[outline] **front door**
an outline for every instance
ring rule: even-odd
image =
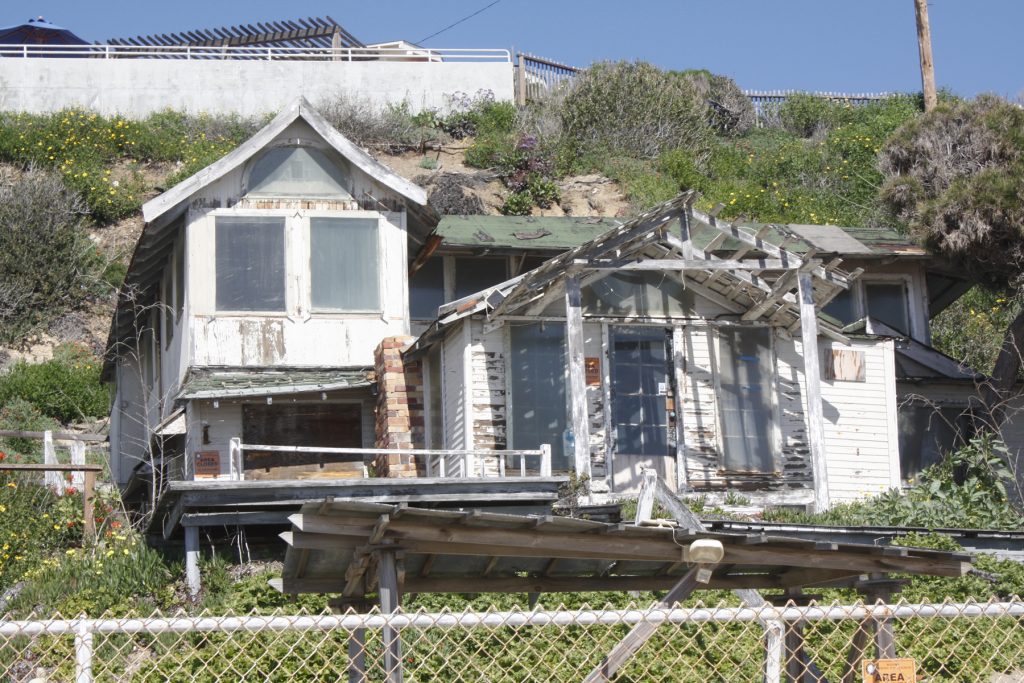
[[[613,485],[616,492],[636,491],[639,487],[641,469],[654,468],[663,479],[674,487],[676,474],[674,454],[671,450],[669,408],[672,393],[670,356],[668,348],[668,332],[665,328],[613,326],[610,330],[612,427],[613,431]]]

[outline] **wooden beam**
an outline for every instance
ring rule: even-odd
[[[612,681],[621,668],[653,635],[659,625],[649,622],[642,622],[635,625],[594,670],[584,679],[584,683],[606,683]],[[669,608],[685,600],[698,587],[697,576],[699,567],[693,567],[681,578],[658,604],[664,607]]]
[[[781,270],[786,269],[782,261],[775,259],[763,259],[740,261],[721,259],[711,259],[692,258],[688,259],[654,259],[619,261],[615,260],[600,260],[583,262],[581,267],[594,270],[634,271],[663,270],[699,270],[704,271],[727,270],[743,270],[752,271],[773,270]]]
[[[566,326],[565,330],[566,342],[566,359],[569,377],[567,397],[574,448],[574,466],[577,477],[589,479],[591,474],[590,465],[590,443],[588,405],[586,392],[584,340],[581,304],[581,289],[578,275],[574,274],[565,278]]]
[[[807,272],[801,272],[798,277],[798,287],[800,302],[801,334],[807,411],[806,424],[808,442],[811,456],[814,482],[815,506],[818,512],[827,510],[830,506],[830,501],[824,431],[824,422],[821,391],[820,364],[818,352],[818,324],[815,304],[813,298],[813,282],[811,274]]]

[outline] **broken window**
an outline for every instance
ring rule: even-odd
[[[773,381],[773,368],[771,348],[771,329],[766,327],[748,328],[733,327],[719,329],[718,398],[722,468],[727,471],[743,473],[772,473],[777,472],[775,423],[772,397]]]
[[[583,289],[582,304],[584,314],[596,316],[607,316],[684,317],[693,311],[693,296],[680,282],[659,272],[649,271],[615,273],[602,278]]]
[[[836,319],[845,326],[861,318],[858,314],[853,288],[840,291],[827,305],[822,308],[822,312]]]
[[[965,445],[973,433],[970,418],[964,407],[956,406],[935,407],[930,405],[904,404],[898,410],[899,448],[901,471],[901,477],[906,481],[912,480],[924,469],[941,461],[944,455]]]
[[[310,261],[312,288],[312,306],[314,310],[351,311],[380,311],[380,298],[378,242],[378,219],[360,218],[335,218],[313,217],[310,221]]]
[[[455,258],[455,277],[454,298],[457,300],[484,290],[507,280],[507,259],[503,258],[471,257]]]
[[[322,151],[308,147],[278,147],[266,151],[253,165],[249,178],[249,196],[351,199],[351,194],[345,189],[346,181],[341,169],[330,161]]]
[[[216,307],[218,311],[285,311],[285,246],[284,217],[218,216],[216,220],[215,255],[216,267]]]
[[[542,444],[550,444],[553,468],[568,468],[568,462],[563,447],[563,433],[566,428],[566,419],[564,323],[546,323],[510,326],[509,386],[511,394],[511,449],[536,449]]]
[[[242,406],[242,442],[251,445],[279,445],[309,447],[362,448],[362,410],[360,402],[343,403],[319,402],[318,403],[248,404]],[[363,456],[359,454],[345,454],[314,452],[281,452],[246,449],[243,466],[247,478],[258,479],[290,478],[324,476],[363,476]]]
[[[864,285],[865,300],[867,315],[905,334],[910,334],[910,325],[907,289],[905,282],[869,282]]]
[[[409,279],[410,317],[414,320],[433,320],[437,317],[438,307],[445,303],[444,298],[444,270],[442,258],[434,258],[425,262]]]

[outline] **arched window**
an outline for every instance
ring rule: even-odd
[[[342,170],[330,161],[323,152],[315,148],[300,146],[275,147],[267,151],[255,162],[249,175],[248,196],[341,199],[351,199],[352,195],[345,189],[346,182]]]

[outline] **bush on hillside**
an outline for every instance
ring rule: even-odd
[[[756,113],[750,98],[745,95],[732,79],[725,76],[714,74],[706,70],[689,70],[680,73],[682,77],[691,83],[705,104],[707,121],[718,134],[726,136],[740,136],[753,128],[756,122]]]
[[[704,100],[692,81],[677,73],[670,73],[644,62],[604,62],[595,64],[578,75],[566,96],[561,110],[564,138],[570,154],[576,157],[587,154],[602,154],[652,160],[665,150],[682,148],[697,153],[704,151],[713,132],[706,120]]]
[[[338,93],[320,100],[316,107],[320,114],[335,128],[346,137],[361,147],[396,152],[421,148],[425,142],[443,137],[430,116],[412,115],[408,102],[380,106],[367,99]]]
[[[69,189],[56,174],[30,167],[26,172],[8,174],[0,178],[0,277],[0,343],[13,343],[82,300],[92,288],[101,259],[86,233],[83,224],[86,207],[77,194]]]
[[[31,402],[20,397],[16,397],[0,404],[0,430],[25,431],[37,432],[60,429],[60,422],[46,415]],[[0,438],[0,451],[8,458],[23,459],[30,462],[41,461],[42,453],[42,441],[38,439],[9,437],[11,438]]]
[[[29,402],[44,415],[66,423],[104,416],[109,412],[109,396],[107,388],[100,383],[101,363],[86,346],[71,343],[59,346],[55,349],[53,360],[34,364],[22,362],[15,365],[5,374],[0,376],[0,406],[19,399]]]

